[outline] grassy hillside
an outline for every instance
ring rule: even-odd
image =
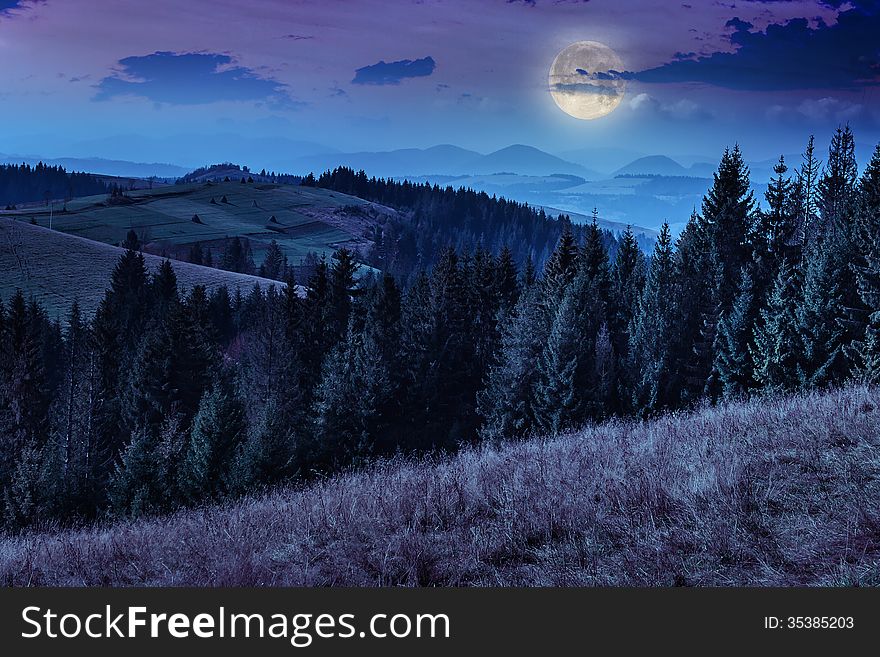
[[[74,300],[78,300],[83,311],[90,314],[96,309],[109,283],[110,275],[124,249],[33,225],[26,222],[0,217],[0,298],[7,300],[18,289],[40,301],[52,317],[65,315]],[[231,290],[238,288],[247,293],[258,282],[264,287],[271,284],[281,285],[266,279],[209,268],[182,262],[173,262],[181,289],[203,284],[210,289],[226,284]],[[145,258],[148,269],[153,272],[161,263],[162,257],[146,254]]]
[[[880,391],[853,386],[847,390],[736,404],[641,423],[616,422],[557,438],[468,449],[450,458],[381,464],[300,490],[285,490],[257,499],[100,528],[41,533],[0,540],[0,582],[9,585],[839,585],[880,584]]]
[[[57,204],[51,217],[52,229],[110,244],[121,244],[130,228],[139,234],[147,252],[172,257],[185,257],[191,245],[197,242],[214,251],[215,259],[222,253],[224,237],[240,236],[249,239],[256,265],[262,262],[265,250],[271,240],[276,239],[292,265],[296,265],[310,252],[331,254],[334,249],[343,246],[359,250],[369,244],[363,235],[371,224],[364,212],[356,209],[369,205],[365,201],[328,190],[295,186],[256,183],[242,184],[237,180],[229,183],[199,183],[158,187],[127,192],[127,199],[115,203],[106,195],[75,199],[67,204],[67,212],[60,212]],[[2,214],[50,226],[50,208],[37,207]]]

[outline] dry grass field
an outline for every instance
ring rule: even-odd
[[[362,585],[593,586],[867,585],[880,583],[880,390],[852,386],[843,390],[736,403],[639,422],[613,422],[563,436],[465,449],[454,456],[384,462],[303,488],[282,489],[267,495],[160,517],[87,528],[37,532],[0,540],[0,583],[17,586],[206,585]]]

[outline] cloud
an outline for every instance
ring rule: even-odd
[[[227,55],[214,53],[188,53],[156,52],[150,55],[129,57],[119,61],[119,70],[113,75],[102,79],[96,86],[95,100],[108,100],[115,97],[130,95],[146,98],[155,102],[176,105],[195,105],[226,101],[264,101],[274,106],[290,107],[293,102],[285,92],[285,85],[274,80],[258,77],[251,69],[234,65],[232,58]]]
[[[629,100],[629,106],[632,111],[642,113],[649,113],[675,120],[692,121],[711,118],[711,114],[697,103],[689,99],[683,98],[671,103],[664,103],[647,93],[640,93]]]
[[[604,96],[617,96],[621,95],[622,91],[619,87],[598,85],[587,83],[555,83],[550,86],[551,91],[574,94],[588,94]]]
[[[751,23],[733,17],[726,25],[733,30],[729,38],[735,52],[716,52],[706,56],[684,59],[678,57],[663,65],[638,72],[625,73],[624,77],[650,83],[673,83],[698,82],[731,89],[769,91],[820,89],[856,89],[880,82],[880,5],[877,0],[864,0],[844,4],[834,3],[847,8],[839,14],[835,24],[829,25],[819,20],[814,28],[805,18],[794,19],[782,24],[771,24],[763,31],[753,32]]]
[[[865,105],[829,96],[825,97],[804,99],[796,105],[790,105],[774,104],[766,109],[765,114],[771,120],[786,122],[796,121],[803,123],[842,123],[857,120],[865,115]]]
[[[381,61],[375,64],[356,69],[352,83],[363,85],[397,85],[404,79],[409,78],[430,76],[436,68],[435,60],[429,56],[420,59],[412,60],[402,60],[391,62]]]
[[[9,11],[15,9],[23,9],[38,4],[44,4],[46,0],[0,0],[0,15],[8,14]]]
[[[848,121],[856,118],[861,114],[863,107],[861,104],[853,103],[830,97],[826,97],[818,99],[809,99],[805,100],[798,105],[797,111],[810,120],[823,122],[833,119],[839,121]]]

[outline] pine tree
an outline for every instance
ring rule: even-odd
[[[586,228],[584,244],[580,252],[578,267],[578,275],[585,275],[598,294],[598,299],[605,315],[610,302],[611,288],[611,280],[608,253],[603,243],[601,230],[595,220]]]
[[[738,295],[731,310],[720,321],[716,340],[714,369],[717,373],[724,398],[739,398],[747,396],[755,385],[752,358],[749,348],[752,341],[752,331],[758,312],[751,276],[747,270],[743,270]]]
[[[768,294],[782,260],[790,256],[791,248],[798,238],[796,190],[794,184],[786,175],[788,169],[782,156],[774,169],[775,177],[771,179],[765,196],[768,206],[768,211],[759,210],[755,215],[755,220],[749,236],[749,241],[752,253],[750,268],[754,296],[757,304],[761,304]]]
[[[847,221],[853,209],[858,178],[858,167],[855,156],[855,145],[853,133],[848,125],[843,128],[838,127],[831,142],[827,164],[817,187],[818,197],[818,209],[821,215],[822,225],[819,234],[824,234],[838,223]]]
[[[510,249],[506,244],[498,255],[495,274],[495,284],[499,307],[499,317],[501,321],[510,315],[516,305],[520,292],[519,274]]]
[[[713,377],[715,335],[718,321],[724,310],[720,300],[720,287],[722,279],[722,269],[717,250],[713,244],[713,226],[702,217],[694,212],[677,243],[676,256],[675,294],[678,331],[672,336],[670,374],[665,403],[674,406],[680,403],[692,403],[703,398],[707,391],[716,393],[717,382]]]
[[[874,152],[871,160],[861,178],[859,188],[859,207],[858,222],[855,232],[856,249],[860,256],[860,261],[853,263],[857,277],[858,292],[866,314],[863,331],[864,337],[854,339],[850,347],[848,354],[853,364],[854,373],[861,379],[876,383],[880,380],[880,144]]]
[[[133,428],[140,427],[148,431],[156,431],[164,420],[174,414],[179,414],[182,426],[187,426],[196,412],[200,400],[212,377],[216,360],[211,344],[197,328],[195,317],[191,316],[186,307],[176,303],[146,335],[131,372],[129,393],[125,409],[128,426]]]
[[[272,239],[266,251],[263,262],[260,266],[258,274],[262,277],[281,281],[285,279],[289,267],[287,257],[281,249],[276,240]]]
[[[205,255],[200,242],[197,242],[191,246],[188,257],[188,261],[193,264],[202,265],[206,264],[205,261]]]
[[[630,328],[638,309],[639,300],[645,285],[646,271],[645,258],[629,225],[621,237],[611,275],[612,289],[610,296],[611,306],[608,317],[611,345],[617,358],[616,369],[618,382],[614,397],[617,401],[616,411],[629,411],[633,383],[627,362],[629,358],[629,350]]]
[[[137,252],[141,250],[141,242],[136,232],[132,229],[127,232],[126,238],[122,244],[122,247],[128,250]]]
[[[563,223],[563,230],[555,249],[545,264],[542,277],[542,285],[544,289],[544,296],[548,303],[559,303],[566,287],[570,284],[574,277],[577,269],[578,246],[569,220]]]
[[[228,492],[236,475],[231,470],[236,452],[245,437],[246,427],[244,406],[227,377],[219,377],[203,397],[194,421],[178,477],[182,491],[192,501],[223,496]]]
[[[3,379],[2,383],[5,412],[2,425],[4,456],[7,463],[11,463],[24,448],[30,445],[40,447],[48,437],[50,399],[47,394],[45,363],[42,352],[41,335],[43,316],[27,305],[22,293],[19,289],[11,299],[5,321],[3,340]]]
[[[161,265],[152,277],[150,288],[154,313],[158,315],[163,315],[168,312],[169,307],[178,302],[177,276],[170,261],[166,259],[162,261]]]
[[[754,367],[754,378],[759,389],[766,394],[796,390],[803,384],[804,376],[801,361],[803,346],[800,341],[799,322],[797,314],[801,283],[795,265],[784,263],[777,273],[765,308],[760,311],[760,318],[754,329],[754,338],[749,350]]]
[[[332,343],[336,343],[344,337],[347,327],[353,298],[357,293],[355,286],[355,276],[358,267],[353,252],[343,248],[334,252],[329,272],[329,301],[324,319],[325,323],[325,329],[331,337]]]
[[[737,144],[732,150],[725,150],[717,171],[713,176],[713,184],[703,200],[701,216],[707,227],[712,253],[718,264],[720,284],[717,297],[721,312],[727,311],[733,303],[740,272],[750,259],[747,238],[755,203],[750,187],[749,171],[743,160],[741,152]]]
[[[533,285],[524,289],[510,318],[501,326],[501,347],[498,362],[490,368],[485,388],[479,395],[479,414],[484,419],[479,433],[483,439],[520,438],[527,436],[536,428],[533,392],[537,383],[537,372],[535,364],[540,357],[548,331],[547,319],[539,287]]]
[[[584,267],[567,289],[561,301],[552,314],[548,338],[538,362],[538,375],[535,391],[535,416],[538,426],[549,433],[555,433],[581,425],[588,420],[601,416],[604,410],[596,363],[596,341],[604,321],[601,276]]]
[[[802,162],[797,172],[797,188],[799,192],[800,200],[801,215],[798,220],[799,226],[799,245],[803,248],[814,239],[819,230],[818,215],[818,203],[817,199],[819,175],[821,167],[821,163],[815,156],[814,136],[811,135],[802,158]]]
[[[629,363],[634,375],[633,404],[640,413],[650,413],[673,405],[678,400],[674,388],[674,333],[681,330],[676,321],[678,315],[675,274],[676,265],[673,253],[669,225],[664,223],[653,252],[644,289],[640,297],[637,311],[630,329]]]
[[[803,348],[803,387],[821,387],[843,381],[849,370],[844,348],[847,342],[843,323],[845,312],[842,302],[844,295],[840,287],[841,282],[840,269],[848,266],[848,262],[840,262],[839,255],[843,250],[837,240],[843,236],[840,232],[832,232],[828,237],[810,245],[803,287],[803,293],[797,312],[799,342]]]

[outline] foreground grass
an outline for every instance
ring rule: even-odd
[[[631,585],[847,585],[880,583],[880,391],[859,386],[839,391],[729,405],[642,423],[616,422],[551,439],[470,449],[444,459],[389,462],[305,488],[150,520],[123,522],[104,528],[34,534],[0,540],[0,582],[10,585]]]

